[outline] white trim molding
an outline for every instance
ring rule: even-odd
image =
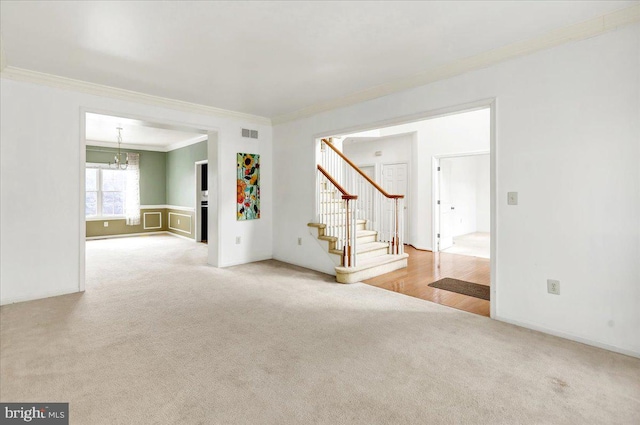
[[[640,358],[640,352],[634,351],[608,344],[593,340],[569,333],[555,330],[533,323],[505,318],[499,315],[495,315],[494,319],[503,322],[520,327],[529,329],[551,335],[573,341],[626,355],[632,357]]]
[[[170,205],[166,205],[165,207],[168,209],[173,210],[191,212],[195,212],[195,208],[193,207],[189,207]]]
[[[199,135],[199,136],[164,146],[162,145],[151,145],[131,144],[123,143],[120,145],[122,149],[139,150],[157,152],[168,152],[182,148],[208,140],[208,135]],[[94,140],[87,139],[87,146],[93,146],[117,149],[117,143]]]
[[[125,234],[109,235],[90,237],[86,237],[86,241],[95,240],[107,239],[116,238],[137,237],[146,236],[150,236],[162,234],[169,235],[181,238],[189,241],[194,242],[194,239],[184,236],[172,232],[166,231],[156,231],[152,232],[137,233]]]
[[[76,91],[88,94],[113,98],[189,112],[213,116],[221,118],[230,118],[258,124],[271,125],[271,120],[265,117],[198,104],[138,92],[104,85],[54,75],[10,66],[6,66],[0,74],[0,78],[45,85],[56,88]]]
[[[46,292],[36,295],[30,295],[18,297],[14,298],[0,299],[0,306],[24,302],[28,301],[37,300],[71,294],[84,292],[84,290],[75,290],[68,290],[58,291]]]
[[[166,231],[167,234],[176,237],[193,242],[199,242],[197,241],[196,241],[192,238],[178,234],[172,232]]]
[[[93,216],[87,217],[86,216],[85,221],[89,222],[96,221],[122,221],[126,219],[127,218],[123,215],[124,216]]]
[[[106,239],[116,238],[120,238],[133,237],[142,236],[155,235],[165,233],[171,233],[166,231],[156,231],[152,232],[146,232],[136,233],[122,234],[106,235],[100,236],[86,237],[85,239],[86,241]]]
[[[629,24],[640,22],[640,4],[622,9],[579,23],[551,31],[534,38],[511,44],[468,57],[456,60],[422,73],[375,86],[346,96],[321,102],[299,110],[273,117],[271,121],[275,125],[293,121],[312,116],[323,112],[348,106],[389,95],[401,91],[425,85],[476,70],[488,67],[505,61],[530,54],[569,42],[586,39]]]
[[[188,207],[171,205],[141,205],[140,208],[141,210],[156,209],[168,209],[180,211],[194,212],[196,208],[192,207]]]
[[[257,254],[249,256],[245,258],[241,258],[233,259],[226,261],[218,267],[228,267],[250,263],[255,262],[269,260],[274,258],[272,254],[268,254]],[[178,236],[180,235],[175,235]]]
[[[196,137],[178,142],[171,144],[165,147],[165,152],[167,152],[175,150],[195,144],[205,141],[208,139],[208,135],[201,135]]]
[[[191,215],[177,213],[169,212],[168,215],[168,228],[172,230],[184,233],[191,235],[192,231],[192,219]],[[171,217],[172,213],[174,215],[186,217],[189,219],[189,230],[188,232],[184,230],[172,227],[171,226]]]
[[[126,149],[143,151],[162,152],[166,152],[166,147],[158,145],[147,145],[131,144],[123,143],[120,145],[122,149]],[[113,142],[106,142],[86,139],[87,147],[92,147],[90,146],[109,148],[117,150],[117,143]]]
[[[162,212],[156,211],[152,212],[144,212],[143,215],[143,229],[146,230],[150,230],[161,229],[162,227]],[[146,222],[146,216],[152,214],[158,214],[159,216],[159,226],[155,227],[147,227]]]

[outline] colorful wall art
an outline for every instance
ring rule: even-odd
[[[259,155],[255,154],[237,153],[237,220],[251,220],[260,218],[260,172]]]

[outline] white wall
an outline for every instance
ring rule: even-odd
[[[406,117],[483,99],[496,97],[497,227],[497,270],[493,277],[496,300],[495,317],[602,346],[640,355],[640,169],[639,78],[640,26],[635,24],[595,37],[570,43],[449,79],[274,127],[275,207],[274,256],[285,261],[314,268],[319,264],[308,245],[296,246],[296,235],[306,233],[306,222],[313,218],[314,188],[314,137],[379,127],[395,117]],[[561,296],[550,295],[546,292],[546,278],[560,279]],[[419,190],[430,191],[429,170],[419,168]],[[507,191],[519,191],[519,206],[506,206]]]
[[[476,185],[475,189],[476,205],[476,232],[490,232],[490,155],[478,155],[473,157],[475,160],[475,169],[476,173],[475,180]]]
[[[474,156],[462,156],[464,157],[444,158],[441,161],[441,166],[445,165],[444,163],[449,162],[451,171],[450,180],[450,198],[449,200],[454,208],[452,224],[453,224],[453,237],[476,232],[476,205],[477,201],[476,196],[476,162]]]
[[[219,136],[210,139],[209,163],[219,160],[220,200],[220,266],[272,257],[272,186],[271,127],[229,118],[220,118],[87,94],[3,78],[0,82],[1,215],[0,220],[0,303],[6,303],[78,291],[80,277],[81,229],[80,203],[81,163],[84,157],[81,148],[81,107],[113,113],[141,117],[149,121],[187,124],[197,128],[214,129]],[[262,219],[250,222],[237,222],[235,215],[236,152],[261,153],[261,197]],[[260,130],[260,140],[242,139],[240,129],[243,125]],[[235,245],[235,236],[242,236],[242,245]]]
[[[404,163],[408,163],[411,159],[411,152],[413,140],[415,133],[410,133],[381,137],[380,139],[367,141],[344,143],[342,152],[357,165],[374,165],[376,169],[376,182],[381,182],[381,170],[383,164]],[[375,155],[375,151],[381,151],[380,157]]]
[[[408,162],[410,177],[408,200],[408,220],[409,224],[407,242],[420,249],[431,250],[433,246],[432,215],[432,158],[437,155],[456,154],[469,152],[488,151],[490,147],[490,109],[480,110],[381,128],[379,132],[381,136],[392,137],[402,136],[401,143],[383,142],[362,142],[345,148],[345,153],[351,160],[353,154],[357,160],[355,164],[363,164],[375,157],[374,152],[380,149],[383,153],[378,162]],[[376,175],[380,179],[380,171],[376,170]],[[411,144],[406,144],[409,139]]]
[[[445,162],[449,162],[451,166],[450,186],[451,202],[455,208],[453,216],[453,237],[476,232],[490,232],[490,158],[488,154],[479,155],[461,156],[440,159],[441,166]]]
[[[483,109],[475,111],[446,116],[390,128],[386,131],[398,131],[398,129],[416,129],[417,135],[413,146],[412,181],[420,182],[412,187],[412,198],[416,200],[410,211],[410,221],[415,224],[412,229],[413,235],[413,244],[416,248],[433,250],[433,238],[432,165],[432,158],[441,155],[486,151],[490,150],[490,109]]]

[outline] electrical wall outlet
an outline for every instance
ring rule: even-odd
[[[177,219],[177,224],[180,225],[181,221],[180,219]]]
[[[236,244],[241,244],[241,238],[242,237],[238,236],[236,238]]]
[[[302,243],[302,238],[300,237],[298,237],[298,245],[300,245],[301,247]]]
[[[548,293],[558,295],[560,295],[560,282],[557,280],[548,279],[547,281],[547,285]]]
[[[104,227],[108,227],[109,226],[109,222],[107,221],[106,220],[103,224]]]
[[[508,205],[518,205],[518,192],[508,192]]]

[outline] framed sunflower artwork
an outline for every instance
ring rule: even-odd
[[[260,171],[259,154],[237,153],[237,221],[260,219]]]

